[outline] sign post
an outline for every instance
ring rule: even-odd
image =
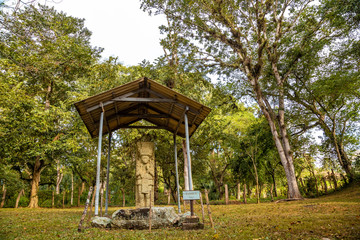
[[[186,200],[190,200],[190,206],[191,216],[194,216],[193,203],[194,200],[199,200],[200,198],[200,191],[197,191],[191,190],[189,191],[183,191],[183,198],[184,202]]]
[[[195,216],[194,214],[193,205],[193,201],[196,200],[200,200],[201,195],[200,191],[188,190],[190,191],[183,191],[183,197],[184,201],[189,200],[191,204],[190,203],[191,216],[186,217],[184,222],[183,223],[183,230],[203,229],[204,228],[204,224],[199,222],[199,217]]]
[[[193,190],[189,191],[183,191],[183,200],[200,200],[200,191],[196,191]]]

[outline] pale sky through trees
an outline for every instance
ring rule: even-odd
[[[160,45],[160,41],[161,36],[158,27],[165,22],[165,16],[150,16],[145,12],[140,9],[140,2],[136,0],[108,0],[104,1],[88,0],[57,0],[51,1],[47,0],[45,5],[52,6],[59,11],[63,11],[72,16],[86,19],[85,24],[88,29],[92,31],[91,45],[105,48],[102,56],[105,58],[112,56],[118,57],[119,61],[127,66],[136,65],[145,59],[151,62],[164,53]],[[43,5],[46,1],[40,1]]]

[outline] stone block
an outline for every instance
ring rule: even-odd
[[[91,226],[99,228],[110,228],[111,226],[111,219],[106,217],[100,217],[96,216],[91,219]]]

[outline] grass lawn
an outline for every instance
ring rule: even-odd
[[[205,221],[205,230],[183,231],[177,228],[161,229],[155,229],[150,233],[146,230],[114,230],[89,228],[80,233],[76,232],[83,208],[54,209],[29,209],[25,208],[15,209],[0,209],[0,239],[121,239],[239,239],[360,239],[360,187],[358,183],[330,195],[318,198],[292,202],[228,205],[217,205],[211,206],[212,214],[216,229],[211,229],[207,215]],[[200,205],[195,205],[196,214],[201,216]],[[110,208],[110,214],[119,208]]]

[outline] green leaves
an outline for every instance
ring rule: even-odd
[[[84,26],[84,20],[67,16],[63,13],[58,13],[52,8],[40,5],[36,6],[28,6],[13,13],[1,12],[2,28],[0,35],[0,86],[3,93],[0,97],[0,131],[1,159],[18,171],[21,177],[31,181],[45,169],[47,181],[52,182],[55,173],[50,167],[57,159],[61,159],[65,165],[65,159],[78,152],[82,142],[71,140],[84,133],[74,119],[75,115],[72,105],[79,91],[78,87],[83,79],[90,75],[91,66],[98,60],[100,50],[92,47],[89,42],[91,34]],[[32,189],[32,196],[37,196],[36,192],[38,187],[37,179]]]

